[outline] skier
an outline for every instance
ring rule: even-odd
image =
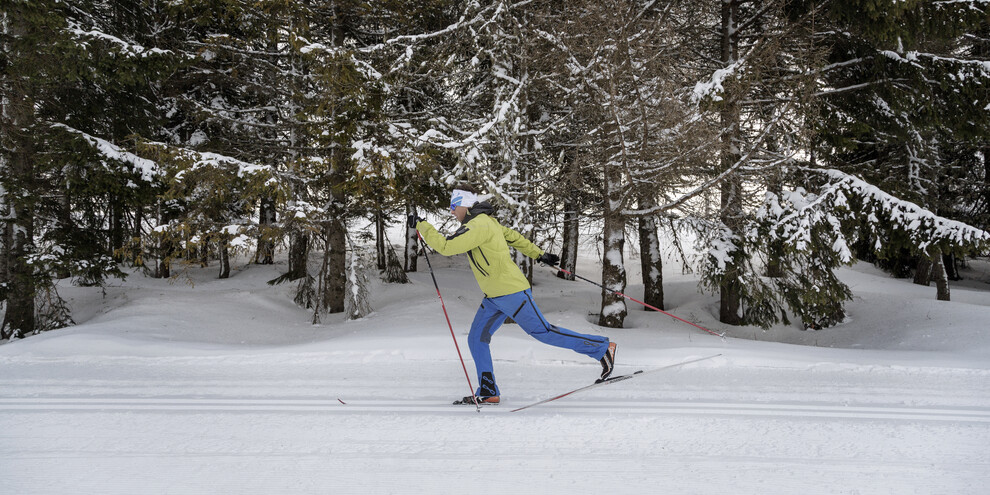
[[[606,379],[612,374],[616,345],[604,337],[582,334],[550,324],[541,313],[533,300],[529,282],[510,256],[509,246],[539,262],[552,266],[559,262],[559,256],[543,251],[517,232],[501,225],[491,215],[495,209],[486,201],[479,201],[477,189],[462,184],[452,191],[450,207],[451,212],[462,224],[452,236],[444,237],[429,223],[414,214],[408,217],[408,226],[418,230],[427,244],[445,257],[467,252],[475,278],[485,296],[471,326],[468,338],[470,351],[476,366],[479,384],[474,397],[468,396],[454,403],[474,404],[476,399],[479,404],[496,405],[500,400],[500,392],[495,380],[490,345],[491,337],[509,316],[529,335],[546,344],[573,350],[598,360],[602,366],[601,381]]]

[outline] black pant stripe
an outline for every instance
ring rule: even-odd
[[[547,331],[567,337],[576,338],[581,340],[585,340],[597,343],[605,343],[606,339],[588,339],[571,335],[558,331],[556,326],[548,323],[538,310],[535,305],[530,294],[527,294],[527,298],[535,314],[539,316]]]

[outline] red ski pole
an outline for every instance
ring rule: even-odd
[[[476,409],[479,414],[481,409],[476,394],[460,350],[447,312],[445,306],[429,257],[424,249],[424,255],[426,259],[437,293],[439,299],[453,340],[466,378],[468,382],[470,390],[470,394],[474,399]],[[425,245],[425,241],[417,229],[417,235],[421,239]]]
[[[601,284],[575,274],[562,268],[550,266],[553,268],[579,279],[593,284],[603,289],[640,304],[655,311],[662,313],[682,322],[689,324],[706,332],[724,339],[726,335],[714,332],[706,328],[691,322],[631,297],[619,291],[605,287]]]

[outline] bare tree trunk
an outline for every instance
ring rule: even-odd
[[[227,234],[220,236],[219,243],[219,258],[220,268],[219,279],[225,279],[229,278],[230,274],[229,247],[228,245],[229,241]]]
[[[413,228],[407,228],[405,237],[404,260],[404,270],[407,272],[417,272],[417,267],[419,245],[419,241],[417,231]],[[415,210],[411,204],[406,203],[406,218],[415,213]]]
[[[557,276],[566,280],[574,281],[574,277],[572,274],[576,273],[576,266],[578,250],[579,232],[579,211],[578,200],[571,195],[571,199],[565,201],[564,212],[564,217],[562,237],[562,249],[560,267],[570,272],[570,274],[558,271]]]
[[[385,270],[387,265],[387,258],[385,242],[385,223],[384,214],[380,206],[376,206],[375,212],[376,234],[376,260],[378,270]]]
[[[931,249],[932,253],[932,261],[933,267],[932,269],[933,277],[936,283],[937,291],[937,300],[946,301],[950,301],[950,291],[948,283],[948,279],[945,267],[941,249],[936,247]]]
[[[644,302],[659,309],[665,309],[664,304],[662,265],[662,259],[657,230],[657,224],[656,217],[640,217],[638,221],[639,238],[641,259],[642,277],[644,288]],[[656,202],[650,197],[645,195],[639,201],[640,209],[648,209],[654,207]],[[644,308],[648,311],[652,311],[649,307]]]
[[[603,264],[602,285],[609,290],[603,290],[599,325],[612,328],[622,328],[627,313],[626,300],[612,291],[624,292],[626,287],[626,275],[624,264],[625,219],[622,215],[620,202],[614,199],[620,187],[621,175],[613,166],[606,165],[606,200],[603,237]]]
[[[339,313],[345,310],[346,263],[347,259],[346,230],[344,223],[337,216],[328,222],[324,232],[327,240],[326,245],[324,273],[321,274],[322,294],[322,307],[329,313]]]
[[[562,158],[567,170],[567,175],[563,185],[564,205],[564,217],[562,237],[562,247],[560,267],[573,274],[577,273],[576,263],[578,254],[580,217],[583,205],[580,197],[581,181],[581,168],[569,152],[565,152]],[[558,271],[557,276],[566,280],[573,281],[575,276]]]

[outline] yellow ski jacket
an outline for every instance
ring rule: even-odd
[[[510,255],[509,246],[534,259],[545,253],[516,231],[501,225],[488,215],[494,211],[492,207],[484,201],[472,207],[461,227],[452,236],[443,237],[432,225],[425,221],[418,222],[416,227],[427,244],[442,255],[449,256],[467,252],[473,273],[486,297],[497,297],[522,291],[530,288],[530,284]]]

